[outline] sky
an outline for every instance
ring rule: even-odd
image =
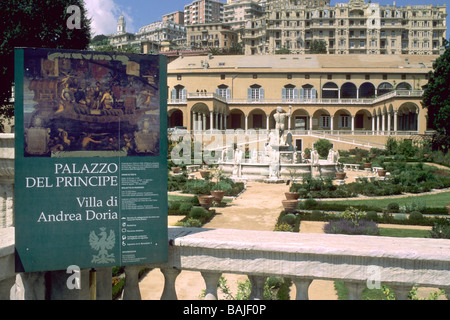
[[[126,31],[132,33],[138,32],[139,28],[150,23],[162,20],[162,15],[176,11],[184,11],[184,6],[193,2],[193,0],[161,0],[133,0],[85,0],[86,8],[88,12],[88,16],[92,18],[92,22],[91,27],[94,35],[103,34],[111,34],[116,33],[117,21],[122,12],[126,21]],[[381,5],[391,5],[395,2],[396,6],[417,5],[426,5],[430,4],[437,5],[443,5],[449,0],[372,0],[373,3],[378,3]],[[348,0],[331,0],[332,7],[336,3],[348,3]],[[447,27],[450,23],[450,14],[447,16]],[[450,13],[450,6],[447,6],[447,13]],[[226,0],[218,0],[221,2],[226,3]],[[447,31],[447,38],[450,37]]]

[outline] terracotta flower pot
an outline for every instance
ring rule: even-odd
[[[385,177],[387,172],[387,170],[383,169],[379,169],[378,171],[377,169],[378,176],[381,177]]]
[[[219,190],[214,190],[210,192],[213,197],[215,202],[217,203],[221,203],[224,197],[225,193],[225,191]]]
[[[364,163],[364,168],[366,169],[370,169],[372,167],[372,163]]]
[[[181,171],[181,167],[172,167],[172,172],[175,173],[180,173]]]
[[[296,211],[298,204],[299,201],[297,200],[283,200],[282,203],[284,208],[286,212],[287,213],[291,213]]]
[[[300,193],[294,192],[286,192],[285,194],[286,200],[298,200],[300,196]]]
[[[210,172],[211,174],[210,170],[200,170],[201,177],[204,179],[208,179],[210,176]]]
[[[212,205],[214,198],[212,195],[202,195],[197,197],[201,206],[206,209],[209,210],[209,209]]]
[[[344,180],[346,177],[346,173],[344,172],[336,172],[336,179],[339,180]]]

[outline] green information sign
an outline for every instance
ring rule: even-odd
[[[73,264],[82,268],[96,268],[166,262],[168,253],[167,212],[167,116],[166,100],[167,64],[164,56],[100,52],[40,49],[24,48],[15,51],[16,89],[15,115],[16,121],[15,200],[16,272],[65,270]]]

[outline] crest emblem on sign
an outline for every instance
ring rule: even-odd
[[[93,231],[90,232],[89,241],[90,245],[93,250],[98,251],[98,255],[93,255],[92,263],[102,264],[115,263],[115,257],[113,253],[109,254],[108,251],[114,248],[115,244],[115,234],[113,230],[110,230],[109,235],[106,231],[106,228],[100,228],[100,233],[97,234]]]

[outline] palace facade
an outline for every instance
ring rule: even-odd
[[[180,57],[168,65],[168,127],[185,126],[190,132],[199,131],[209,132],[232,129],[265,131],[276,128],[273,116],[280,105],[286,113],[292,106],[292,113],[286,120],[285,126],[296,138],[297,147],[307,147],[320,137],[324,137],[348,147],[381,147],[389,136],[417,136],[426,132],[426,109],[422,109],[421,100],[433,62],[439,56],[431,55],[345,55],[271,55],[249,56],[209,56]]]

